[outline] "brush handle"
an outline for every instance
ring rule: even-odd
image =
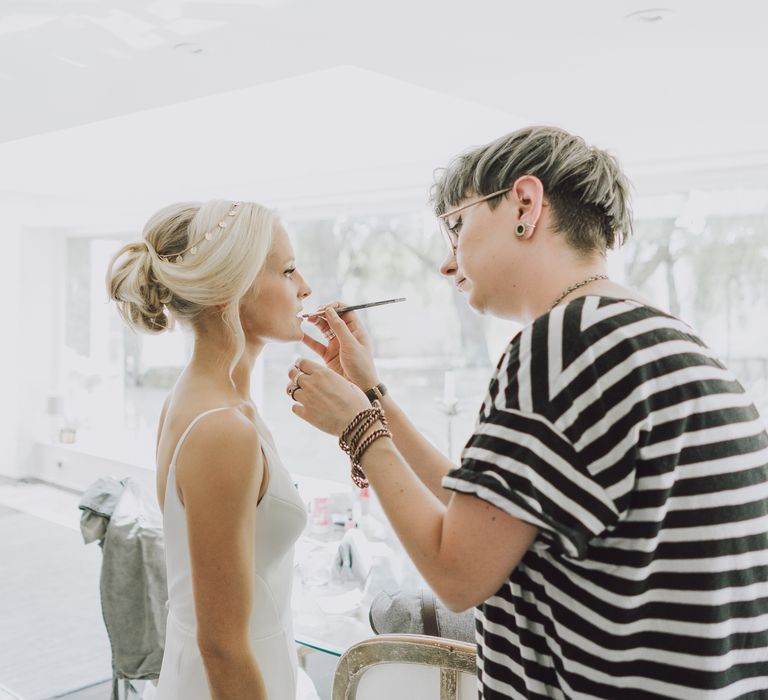
[[[402,302],[406,300],[406,298],[394,298],[396,299],[391,299],[343,307],[336,309],[336,313],[340,315],[347,312],[362,309],[388,304]],[[301,318],[308,318],[308,317],[322,314],[322,310],[318,310],[318,312],[306,314],[302,314]]]

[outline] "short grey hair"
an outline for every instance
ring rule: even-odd
[[[632,216],[630,202],[630,185],[616,158],[607,152],[590,146],[581,138],[556,127],[532,126],[515,131],[488,144],[458,155],[446,168],[436,172],[436,181],[432,188],[430,199],[438,216],[456,206],[469,195],[483,196],[510,186],[521,176],[535,176],[542,182],[544,194],[552,209],[554,224],[557,230],[562,232],[571,246],[581,252],[605,251],[622,245],[632,235]],[[492,210],[501,202],[502,195],[487,201]]]

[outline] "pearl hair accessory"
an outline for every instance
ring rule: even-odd
[[[157,255],[164,262],[179,263],[183,262],[185,254],[196,255],[198,251],[198,246],[204,241],[208,241],[219,238],[228,225],[230,218],[236,215],[241,205],[241,202],[234,202],[226,217],[218,223],[216,228],[212,231],[207,232],[203,237],[189,246],[183,251],[169,255]]]

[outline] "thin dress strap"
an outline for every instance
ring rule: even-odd
[[[166,492],[167,490],[167,483],[171,473],[175,468],[177,458],[184,441],[192,429],[200,419],[212,413],[235,408],[231,406],[225,406],[207,410],[194,418],[189,424],[181,436],[174,450],[171,461],[169,466],[168,473],[166,480]]]

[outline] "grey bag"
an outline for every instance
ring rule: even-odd
[[[460,613],[455,613],[449,610],[436,599],[432,591],[427,588],[402,591],[392,595],[383,590],[372,601],[369,616],[370,626],[376,634],[398,633],[421,634],[475,643],[475,626],[473,609]]]

